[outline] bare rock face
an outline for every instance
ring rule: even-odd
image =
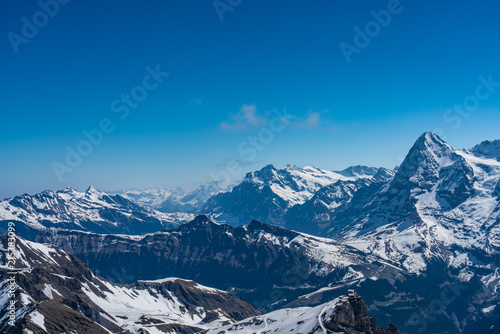
[[[389,324],[388,329],[377,327],[375,319],[368,316],[368,308],[363,299],[359,296],[353,297],[346,297],[336,306],[335,310],[328,320],[324,322],[325,328],[337,332],[349,334],[365,333],[368,334],[399,334],[399,331],[395,325]]]

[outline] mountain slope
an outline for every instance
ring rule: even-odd
[[[333,333],[356,334],[399,334],[399,331],[395,325],[389,324],[389,329],[384,329],[376,326],[375,319],[367,316],[368,307],[361,297],[357,296],[356,297],[342,296],[324,304],[314,307],[307,307],[287,309],[283,309],[259,316],[243,320],[234,324],[223,326],[219,328],[208,330],[206,334],[221,334],[240,333],[244,334],[259,333],[279,333],[324,334]]]
[[[319,235],[324,232],[339,213],[341,214],[347,208],[354,208],[360,200],[372,194],[394,176],[394,172],[383,168],[375,169],[370,168],[369,171],[377,171],[369,178],[362,178],[355,180],[340,180],[336,182],[325,186],[321,188],[308,200],[302,204],[295,205],[287,211],[284,218],[286,227],[291,229],[298,230],[308,233]],[[352,167],[345,173],[348,175],[358,175],[351,172],[354,170],[361,174],[365,168],[360,169]]]
[[[90,187],[86,192],[79,192],[71,188],[55,192],[47,191],[31,196],[27,194],[0,201],[0,232],[5,233],[8,222],[15,222],[18,235],[31,238],[38,233],[48,228],[55,227],[103,233],[117,233],[140,234],[157,231],[167,227],[177,226],[193,217],[185,213],[168,214],[159,212],[135,203],[119,195],[110,195]]]
[[[192,281],[171,278],[154,281],[141,281],[128,285],[115,284],[96,276],[78,259],[53,246],[30,242],[16,237],[16,271],[15,280],[17,284],[16,325],[15,330],[7,324],[8,286],[8,271],[3,265],[0,269],[2,280],[0,284],[0,329],[5,330],[9,327],[10,333],[21,333],[23,328],[35,333],[106,333],[110,331],[116,333],[147,333],[192,333],[234,322],[259,313],[244,301],[226,292],[202,286]],[[0,247],[5,251],[7,244],[7,237],[3,235],[0,239]],[[1,252],[2,265],[6,263],[6,252]]]
[[[53,243],[85,261],[97,274],[118,282],[132,282],[138,279],[155,279],[167,276],[181,277],[226,290],[236,289],[235,293],[248,300],[260,309],[275,308],[282,304],[286,304],[288,299],[319,289],[334,283],[348,287],[369,277],[374,279],[394,277],[402,272],[389,264],[380,262],[378,258],[369,256],[355,249],[338,243],[332,240],[315,237],[259,222],[254,220],[251,224],[238,227],[214,223],[204,216],[199,216],[194,220],[175,229],[139,237],[93,234],[61,230],[44,233],[37,240]],[[269,297],[272,292],[275,300],[271,301]]]

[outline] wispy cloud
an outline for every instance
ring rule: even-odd
[[[268,125],[273,115],[270,111],[259,112],[254,103],[253,105],[244,104],[240,109],[238,113],[234,114],[230,113],[227,120],[224,121],[219,124],[219,128],[222,130],[235,132],[244,131],[261,128]],[[335,132],[340,130],[344,127],[335,124],[331,118],[329,109],[325,109],[321,111],[317,111],[310,109],[301,116],[294,116],[287,127],[293,130],[311,131],[320,129]]]
[[[311,130],[320,126],[322,122],[322,114],[319,112],[314,111],[310,109],[311,110],[308,110],[307,114],[303,120],[299,120],[297,126],[301,128],[305,128],[309,130]]]
[[[297,129],[308,130],[313,130],[321,128],[331,127],[332,120],[328,117],[330,112],[328,109],[323,109],[325,110],[319,112],[309,109],[306,114],[302,117],[298,117],[293,124],[293,128]]]
[[[235,114],[229,114],[229,119],[224,121],[218,125],[222,130],[236,131],[241,131],[262,127],[267,125],[269,121],[270,113],[266,111],[264,114],[260,114],[254,104],[250,105],[245,104],[241,108],[239,112]]]

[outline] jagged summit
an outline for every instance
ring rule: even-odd
[[[402,189],[406,189],[415,183],[420,183],[422,187],[429,189],[436,181],[439,177],[439,169],[452,164],[461,158],[455,153],[454,149],[445,142],[438,136],[431,132],[426,132],[418,138],[413,146],[410,150],[405,159],[398,169],[396,173],[391,186],[396,192]]]
[[[276,168],[271,164],[268,164],[259,170],[254,172],[250,172],[245,175],[244,181],[251,181],[256,178],[264,182],[268,182],[268,181],[272,180],[275,175],[273,172],[276,172]]]
[[[432,132],[426,132],[419,137],[414,144],[409,153],[409,159],[412,163],[419,162],[423,162],[423,159],[427,158],[431,158],[438,159],[445,156],[449,154],[453,151],[452,147],[450,146],[443,140],[437,135]],[[434,156],[425,155],[427,153],[436,155]],[[421,154],[416,157],[420,159],[415,159],[415,154]]]

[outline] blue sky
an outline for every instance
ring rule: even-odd
[[[227,170],[228,163],[240,167],[234,178],[270,163],[280,167],[286,164],[307,165],[334,170],[357,164],[394,168],[399,163],[419,135],[426,131],[436,131],[454,147],[470,147],[483,140],[500,138],[500,85],[500,45],[498,41],[500,3],[493,0],[474,2],[405,0],[399,1],[276,1],[220,0],[216,11],[213,1],[59,1],[57,13],[53,0],[42,1],[53,15],[43,14],[40,3],[22,0],[8,0],[0,14],[0,31],[4,36],[0,44],[2,88],[0,92],[0,198],[71,186],[84,190],[89,185],[108,190],[132,188],[185,186],[189,188]],[[249,137],[268,134],[275,110],[285,110],[294,117],[283,130],[273,132],[271,137],[255,155],[240,153]],[[98,130],[103,121],[107,132],[86,148],[84,131]],[[88,153],[70,166],[66,161],[68,149],[77,151],[78,147]],[[340,44],[348,44],[357,50],[346,58]],[[132,94],[140,99],[127,105],[122,98]],[[361,43],[356,31],[366,34],[370,42]],[[387,21],[374,24],[374,11]],[[156,71],[163,73],[157,83],[151,73]]]

